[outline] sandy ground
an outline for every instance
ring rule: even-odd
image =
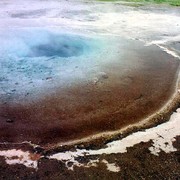
[[[1,86],[0,133],[1,179],[43,179],[145,179],[176,179],[180,178],[179,169],[179,109],[169,118],[171,110],[178,106],[178,72],[180,55],[179,42],[180,19],[179,8],[152,6],[143,6],[137,7],[125,6],[119,3],[72,2],[42,1],[35,2],[31,0],[31,7],[28,2],[17,1],[15,5],[12,1],[0,1],[0,19],[1,17],[0,36],[2,45],[0,49],[1,55],[0,59],[2,72],[0,80]],[[41,43],[48,44],[50,39],[57,45],[56,38],[58,34],[66,47],[71,45],[62,36],[68,32],[71,41],[77,36],[78,46],[72,47],[79,50],[77,56],[66,50],[65,55],[73,55],[68,58],[48,58],[49,54],[44,54]],[[92,144],[83,143],[76,146],[61,146],[71,140],[77,140],[95,134],[107,132],[111,134],[108,139],[104,137]],[[154,127],[140,131],[133,129],[133,133],[122,135],[118,130],[144,119],[140,125],[147,124],[148,116],[155,121]],[[44,58],[37,57],[36,53],[40,48]],[[58,143],[59,148],[51,150],[53,144],[57,147]],[[158,125],[160,119],[165,123]],[[174,94],[176,101],[171,101]],[[82,51],[81,46],[88,48]],[[111,135],[116,131],[116,136]],[[29,50],[35,49],[33,53]],[[17,46],[12,46],[13,42]]]

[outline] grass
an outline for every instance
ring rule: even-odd
[[[174,6],[180,6],[180,0],[122,0],[120,1],[132,2],[136,2],[141,3],[139,2],[147,3],[145,2],[160,4],[168,4]],[[100,0],[98,1],[111,2],[116,2],[121,0]]]

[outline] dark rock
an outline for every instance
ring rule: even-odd
[[[11,119],[7,119],[6,122],[9,123],[13,123],[15,121]]]

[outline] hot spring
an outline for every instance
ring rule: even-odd
[[[45,146],[48,144],[64,143],[68,141],[79,140],[106,132],[111,132],[118,131],[122,128],[138,122],[160,109],[169,99],[174,91],[176,83],[177,71],[179,63],[175,58],[169,55],[156,46],[147,46],[141,41],[125,39],[121,37],[87,33],[63,32],[61,30],[50,28],[13,28],[7,31],[0,30],[0,65],[1,69],[0,76],[0,98],[1,142],[20,142],[28,140]]]

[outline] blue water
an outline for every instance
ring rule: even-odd
[[[68,57],[84,55],[85,53],[89,53],[93,50],[93,46],[97,43],[89,38],[86,38],[78,35],[58,33],[54,33],[46,30],[38,30],[34,29],[36,30],[20,30],[10,31],[9,34],[4,35],[4,38],[1,40],[3,48],[0,48],[1,54],[1,55],[4,54],[4,56],[19,57],[43,57],[41,56],[50,57]]]
[[[45,41],[39,42],[36,44],[29,44],[30,49],[29,52],[28,54],[27,52],[27,56],[34,57],[39,57],[43,56],[50,57],[69,57],[83,55],[84,53],[88,53],[88,52],[91,48],[91,44],[89,43],[87,39],[84,39],[78,36],[73,35],[55,34],[49,32],[44,38],[45,38]]]
[[[16,88],[16,93],[22,89],[33,89],[42,86],[42,83],[49,83],[45,80],[51,78],[49,79],[59,78],[57,82],[61,84],[67,82],[74,81],[74,78],[78,78],[79,80],[86,77],[86,72],[91,71],[97,66],[98,61],[97,56],[101,51],[102,45],[101,41],[94,38],[67,33],[49,31],[44,29],[39,29],[34,28],[30,29],[14,29],[7,32],[0,33],[0,39],[1,43],[0,52],[0,92],[7,92],[12,93]]]

